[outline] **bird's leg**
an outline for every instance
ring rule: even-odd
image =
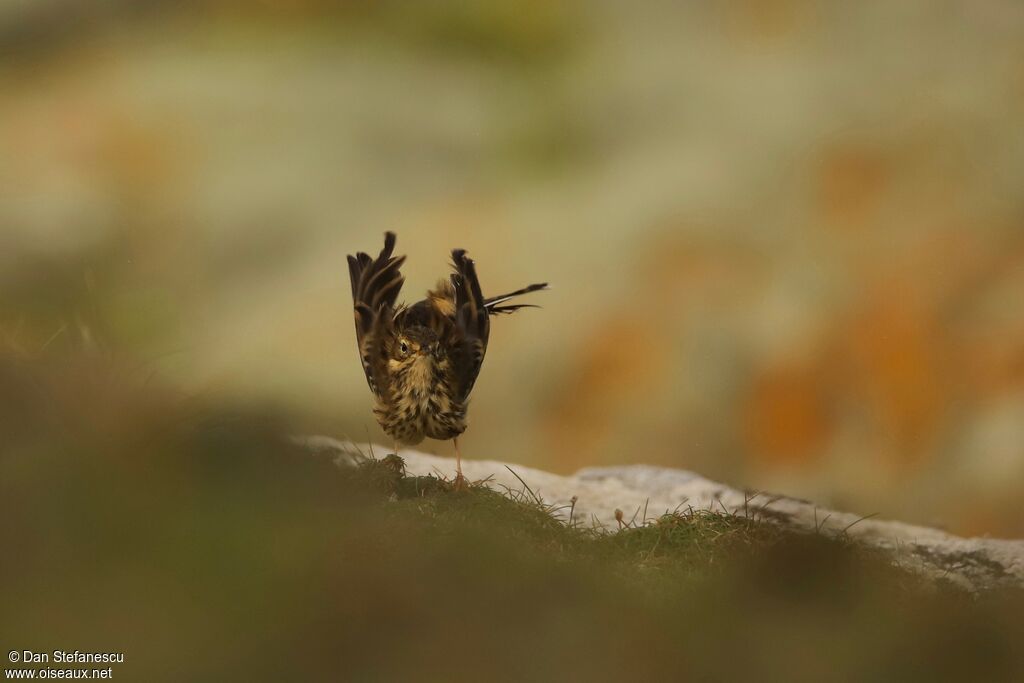
[[[393,452],[397,457],[398,453],[398,443],[397,439],[393,439]]]
[[[458,490],[466,486],[466,481],[463,475],[461,467],[461,455],[458,443],[458,438],[454,436],[453,441],[455,450],[457,473],[454,484]]]

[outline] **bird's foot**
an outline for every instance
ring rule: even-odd
[[[469,483],[460,470],[452,482],[453,490],[458,491],[466,491],[469,487]]]

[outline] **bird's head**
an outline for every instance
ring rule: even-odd
[[[444,356],[444,347],[435,331],[427,327],[416,326],[402,330],[397,337],[393,350],[393,358],[403,364],[423,360],[438,360]]]

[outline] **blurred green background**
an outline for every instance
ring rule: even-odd
[[[547,279],[554,291],[533,297],[545,307],[499,320],[474,398],[463,453],[568,472],[587,465],[642,462],[687,468],[740,486],[781,491],[852,510],[944,526],[962,534],[1024,535],[1024,211],[1024,6],[1015,1],[826,3],[781,0],[722,3],[515,2],[129,1],[18,0],[0,3],[0,329],[6,347],[29,355],[85,345],[122,359],[185,396],[286,409],[308,431],[382,441],[355,351],[345,254],[379,249],[384,229],[395,230],[408,259],[406,296],[417,297],[443,273],[450,248],[469,249],[491,294]],[[427,442],[424,449],[447,454],[450,445]]]

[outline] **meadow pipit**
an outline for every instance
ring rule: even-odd
[[[512,297],[547,288],[547,283],[534,284],[501,296],[483,298],[474,263],[461,248],[452,251],[454,273],[427,292],[426,298],[410,306],[395,303],[405,280],[400,271],[406,256],[393,257],[396,235],[387,231],[384,247],[376,259],[363,252],[348,257],[353,297],[357,343],[368,384],[375,397],[374,413],[383,430],[397,442],[413,445],[426,437],[441,440],[453,439],[457,461],[457,483],[464,484],[457,437],[466,429],[467,400],[479,374],[488,344],[490,315],[511,313],[530,304],[506,304]]]

